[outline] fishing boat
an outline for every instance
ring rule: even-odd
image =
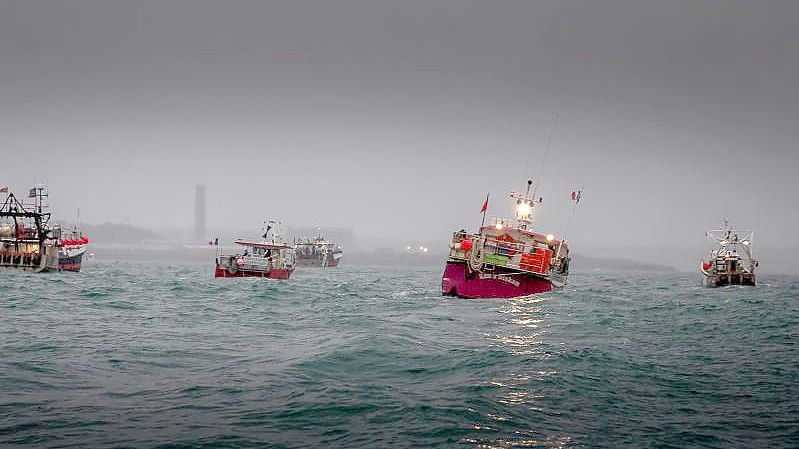
[[[37,272],[45,272],[58,269],[58,251],[57,242],[60,236],[58,232],[48,228],[50,213],[44,212],[43,198],[47,196],[42,186],[31,188],[29,195],[33,200],[33,204],[26,204],[19,200],[13,193],[9,193],[7,187],[3,187],[0,192],[8,194],[0,207],[0,268],[9,269],[16,269]]]
[[[61,239],[58,240],[58,269],[64,271],[69,271],[80,272],[83,257],[87,250],[87,246],[89,242],[89,238],[79,231],[76,226],[66,234],[61,231]]]
[[[281,241],[278,233],[270,233],[272,227],[271,222],[266,228],[261,241],[238,240],[234,241],[239,250],[233,253],[223,253],[222,247],[218,245],[218,238],[215,242],[217,246],[215,277],[257,277],[275,279],[288,279],[294,270],[295,264],[293,247]]]
[[[713,287],[733,285],[745,285],[752,286],[756,285],[756,279],[755,270],[759,263],[753,256],[752,251],[753,230],[736,230],[729,225],[729,221],[725,219],[722,229],[706,231],[706,235],[713,245],[707,260],[702,260],[700,266],[700,272],[704,276],[703,281],[704,285]]]
[[[337,267],[343,255],[343,251],[342,247],[334,243],[326,241],[326,239],[320,235],[312,239],[306,238],[305,239],[299,238],[295,240],[295,253],[296,265],[302,267]]]
[[[475,235],[462,230],[453,233],[448,257],[442,279],[442,294],[468,298],[510,298],[545,292],[565,286],[568,277],[570,257],[567,241],[552,234],[531,229],[536,206],[542,200],[530,195],[532,181],[528,181],[526,193],[510,192],[515,204],[515,223],[505,218],[496,218],[493,224],[485,226],[485,214],[488,203],[488,196],[482,208],[483,222]],[[579,200],[582,192],[576,191],[571,193],[575,205]]]

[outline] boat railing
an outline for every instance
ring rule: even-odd
[[[456,232],[453,236],[450,253],[450,258],[465,260],[473,264],[498,266],[539,275],[549,275],[552,267],[559,269],[562,265],[561,260],[553,260],[553,250],[544,243],[533,240],[520,242],[494,237]],[[464,240],[471,242],[463,245]]]
[[[272,268],[272,261],[271,257],[249,256],[242,256],[244,269],[252,269],[261,271],[268,270]]]

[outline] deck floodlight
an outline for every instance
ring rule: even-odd
[[[525,217],[529,215],[531,211],[531,207],[529,203],[525,201],[519,204],[517,208],[517,213],[518,211],[519,215]]]

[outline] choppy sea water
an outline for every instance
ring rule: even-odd
[[[466,300],[439,296],[441,267],[415,268],[341,267],[329,270],[299,269],[287,283],[254,279],[213,279],[209,265],[100,262],[79,273],[30,274],[0,271],[0,446],[61,447],[447,447],[480,448],[545,447],[799,447],[799,278],[762,275],[759,287],[700,288],[698,276],[686,273],[576,272],[565,290],[517,300]]]

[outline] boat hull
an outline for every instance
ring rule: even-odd
[[[78,248],[62,248],[59,252],[58,269],[62,271],[68,271],[79,272],[81,268],[82,258],[86,251],[86,247],[80,247]]]
[[[254,277],[274,279],[288,279],[293,271],[293,269],[289,269],[273,268],[267,271],[239,269],[233,272],[217,264],[215,270],[215,277]]]
[[[710,275],[705,275],[704,281],[704,285],[708,287],[720,287],[736,285],[743,286],[756,286],[756,278],[754,274],[746,273],[732,273],[734,274]]]
[[[18,270],[36,272],[45,272],[57,270],[58,266],[58,251],[56,246],[45,246],[44,254],[36,255],[35,258],[29,255],[27,256],[19,253],[15,253],[7,251],[0,251],[0,269]]]
[[[553,285],[549,279],[512,271],[502,272],[471,272],[465,262],[453,261],[448,261],[445,268],[442,279],[442,295],[455,296],[466,298],[511,298],[552,291]]]
[[[328,257],[326,265],[323,259],[319,258],[305,258],[297,257],[295,261],[296,265],[302,267],[319,267],[321,268],[326,267],[328,268],[333,267],[337,267],[339,263],[339,259],[332,257]]]

